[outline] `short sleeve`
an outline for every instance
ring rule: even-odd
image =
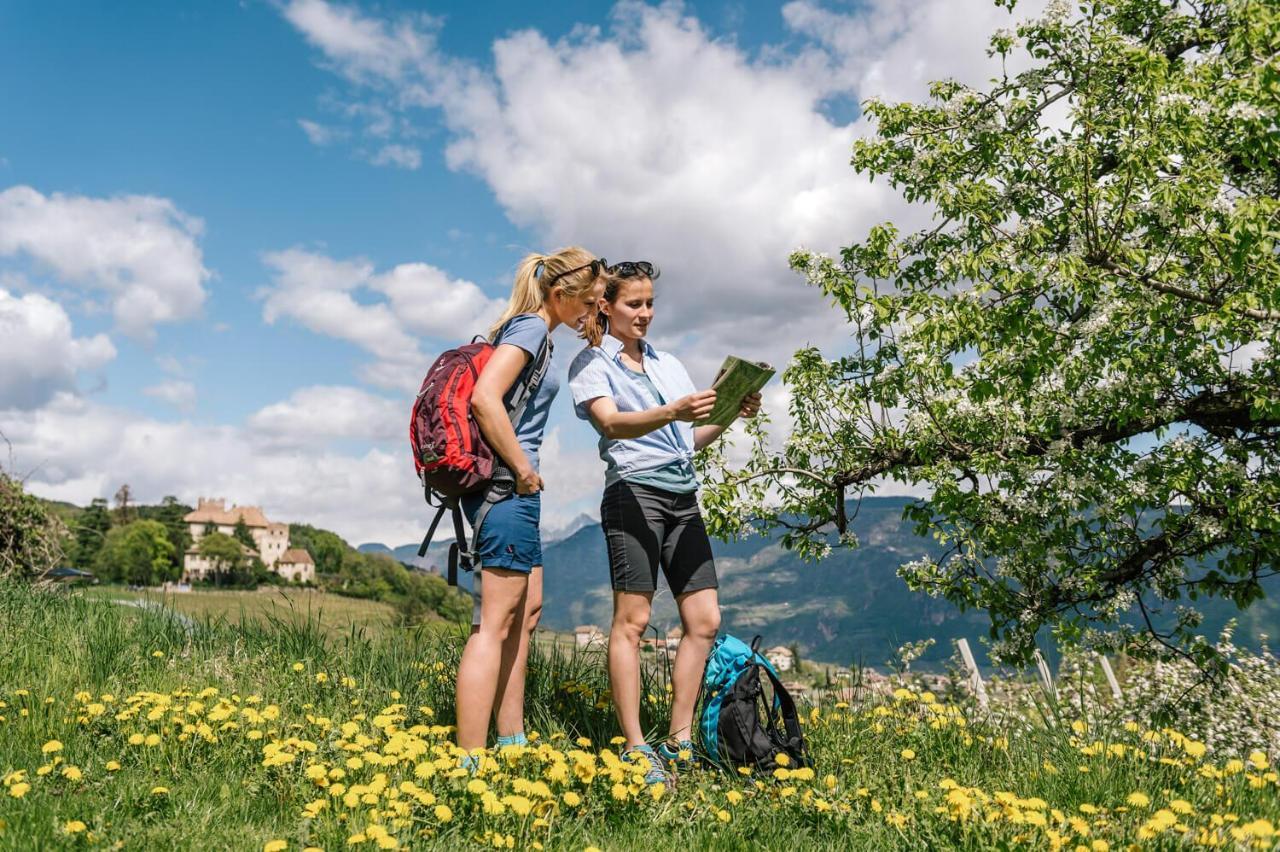
[[[569,384],[575,412],[580,419],[589,420],[587,405],[591,400],[606,396],[613,397],[613,392],[607,373],[607,365],[597,349],[587,348],[576,356],[569,370]]]
[[[501,332],[496,340],[494,345],[509,344],[517,346],[529,354],[532,358],[536,358],[548,336],[548,329],[544,320],[536,314],[520,314],[510,320]]]

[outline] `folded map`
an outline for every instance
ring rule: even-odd
[[[694,422],[693,426],[714,425],[727,427],[738,417],[744,398],[760,390],[775,375],[775,370],[769,365],[762,362],[753,362],[732,356],[727,356],[712,386],[717,393],[716,403],[708,417]]]

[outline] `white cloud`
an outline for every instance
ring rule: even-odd
[[[188,413],[194,410],[197,396],[195,385],[191,381],[175,380],[170,380],[143,389],[144,394],[161,400],[173,406],[181,412]]]
[[[338,386],[313,386],[297,390],[286,400],[266,406],[251,416],[246,425],[249,432],[273,444],[297,446],[313,446],[335,439],[355,439],[379,442],[406,440],[410,403],[408,399],[394,400],[372,394],[358,388]]]
[[[351,342],[379,359],[361,371],[365,380],[382,387],[415,393],[430,361],[419,348],[419,336],[454,345],[484,331],[501,310],[505,302],[488,298],[475,283],[451,278],[440,269],[424,263],[401,264],[379,274],[366,259],[336,260],[318,253],[296,248],[264,254],[264,262],[275,271],[273,284],[259,293],[264,299],[264,317],[269,324],[284,316],[294,319],[312,331]]]
[[[399,321],[385,303],[365,305],[357,301],[351,293],[366,284],[373,273],[372,264],[364,260],[340,261],[318,254],[295,248],[264,255],[264,262],[275,271],[274,286],[265,290],[264,319],[271,324],[282,316],[293,318],[312,331],[352,342],[375,355],[392,358],[406,351],[416,350],[416,343],[402,328]]]
[[[156,364],[166,373],[173,376],[182,376],[186,374],[186,369],[180,360],[176,357],[172,355],[163,355],[156,358]]]
[[[298,123],[312,144],[319,146],[326,146],[345,139],[349,135],[344,129],[329,127],[307,119],[299,119]]]
[[[604,484],[605,463],[599,458],[595,440],[595,433],[590,426],[575,421],[575,425],[552,427],[546,434],[539,453],[539,464],[545,486],[542,498],[542,529],[548,530],[560,529],[583,512],[598,518],[600,498]],[[567,394],[567,387],[561,392]]]
[[[447,162],[482,177],[513,222],[534,231],[547,247],[576,243],[614,259],[646,257],[662,265],[655,338],[690,361],[691,372],[709,374],[728,351],[784,363],[795,349],[807,344],[839,346],[842,321],[820,296],[785,266],[788,253],[801,245],[826,252],[859,239],[870,225],[888,219],[911,228],[926,220],[927,212],[907,206],[894,189],[856,174],[847,164],[854,139],[871,131],[864,119],[845,124],[832,120],[823,107],[830,96],[921,97],[929,80],[955,75],[979,84],[1000,67],[984,53],[988,35],[1011,18],[986,0],[877,0],[868,8],[838,15],[810,1],[785,6],[784,22],[806,42],[798,53],[769,48],[755,59],[730,40],[715,39],[679,4],[618,3],[611,31],[577,27],[570,37],[554,42],[535,30],[520,31],[494,42],[492,68],[443,54],[435,37],[440,22],[411,17],[381,18],[321,0],[299,0],[286,6],[285,16],[373,108],[412,117],[411,107],[439,108],[448,132]]]
[[[26,485],[34,494],[84,505],[95,497],[108,497],[126,481],[140,502],[156,502],[169,493],[191,503],[200,495],[224,496],[236,502],[262,505],[271,520],[306,522],[336,531],[350,542],[381,541],[395,545],[419,539],[426,527],[426,511],[407,448],[391,451],[380,449],[344,453],[327,447],[263,446],[248,429],[156,420],[61,393],[39,411],[0,411],[6,436],[13,442],[16,471],[28,476]]]
[[[49,400],[55,392],[74,389],[78,372],[98,369],[116,357],[116,350],[107,335],[99,334],[89,338],[75,338],[71,321],[61,305],[37,293],[28,293],[20,297],[0,288],[0,337],[4,342],[0,349],[0,408],[10,407],[26,409],[40,406]]]
[[[293,0],[284,6],[283,13],[288,20],[348,75],[373,82],[384,79],[400,79],[425,56],[434,52],[434,19],[422,14],[408,16],[398,24],[392,26],[363,16],[356,10],[317,0]]]
[[[396,144],[390,144],[383,147],[370,159],[374,165],[385,166],[393,166],[408,170],[417,170],[421,165],[421,153],[417,148]]]
[[[0,193],[0,257],[27,258],[52,271],[63,282],[105,294],[118,327],[129,335],[147,337],[155,324],[188,318],[199,312],[205,297],[204,283],[209,277],[197,240],[203,228],[201,221],[180,211],[170,200],[151,196],[125,196],[103,199],[56,193],[46,196],[28,186],[14,186]]]
[[[874,97],[891,102],[926,99],[930,82],[950,77],[970,86],[982,86],[1001,73],[1001,58],[986,56],[989,38],[998,28],[1012,28],[1014,22],[1028,18],[1045,6],[1044,0],[1031,0],[1019,4],[1016,17],[989,0],[924,0],[870,0],[853,13],[834,11],[813,0],[797,0],[782,6],[783,19],[793,31],[813,40],[829,52],[822,73],[832,91],[855,92],[860,99]],[[1022,55],[1014,54],[1008,70],[1015,71]]]

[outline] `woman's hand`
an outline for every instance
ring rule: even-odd
[[[517,494],[527,495],[540,492],[543,488],[543,481],[538,472],[531,466],[524,469],[514,472],[516,481],[515,485]]]
[[[691,422],[704,418],[710,414],[715,403],[716,395],[715,390],[705,390],[688,395],[677,400],[669,405],[673,419]]]
[[[754,418],[759,412],[762,402],[762,395],[758,392],[751,394],[744,398],[740,409],[739,416],[745,418]]]

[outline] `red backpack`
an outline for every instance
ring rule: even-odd
[[[409,435],[415,468],[429,506],[439,508],[417,553],[424,556],[439,523],[446,511],[452,512],[456,541],[450,546],[448,578],[451,585],[456,585],[458,564],[471,571],[481,526],[491,506],[508,495],[514,487],[514,476],[484,439],[471,413],[471,400],[479,375],[497,347],[478,336],[469,344],[444,352],[431,366],[412,407]],[[530,399],[540,385],[550,362],[550,339],[548,335],[537,356],[523,371],[514,394],[507,404],[513,426],[518,424]],[[486,498],[476,516],[470,548],[465,537],[459,497],[485,491]]]

